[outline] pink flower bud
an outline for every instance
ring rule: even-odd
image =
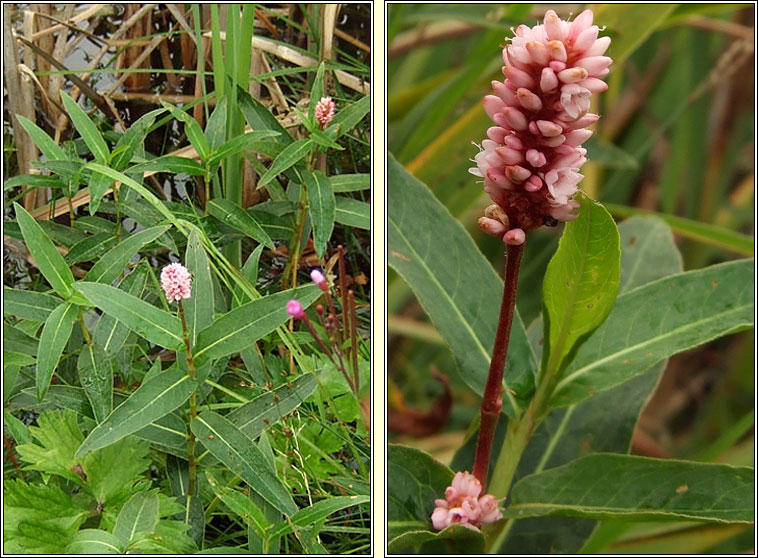
[[[567,58],[567,54],[565,46],[561,41],[552,40],[547,43],[546,46],[551,56],[552,60],[566,63]]]
[[[597,38],[599,31],[598,26],[591,26],[580,33],[576,38],[574,42],[574,49],[578,52],[585,52],[594,44]]]
[[[528,89],[533,88],[536,84],[535,80],[526,72],[511,66],[506,66],[504,72],[507,78],[515,88],[524,87]]]
[[[524,160],[524,155],[522,151],[503,146],[495,149],[496,152],[500,157],[506,164],[511,165],[518,164]]]
[[[503,111],[504,116],[507,123],[513,130],[520,131],[526,129],[528,125],[528,121],[524,114],[520,111],[512,107],[506,107]]]
[[[538,168],[546,164],[546,158],[544,154],[534,149],[529,149],[526,153],[526,159],[533,167]]]
[[[576,43],[576,39],[585,31],[589,29],[593,22],[593,12],[590,10],[585,10],[579,14],[570,25],[570,31],[569,29],[568,39],[574,42],[574,47],[577,48]]]
[[[541,134],[546,137],[551,137],[559,135],[563,130],[561,126],[551,121],[539,120],[536,123],[536,124]]]
[[[519,183],[524,181],[531,175],[531,171],[523,167],[515,165],[505,167],[505,173],[507,178],[511,181],[515,183]]]
[[[587,57],[579,60],[575,63],[576,67],[584,68],[589,75],[593,76],[598,74],[609,67],[612,61],[609,57],[603,56],[593,56],[591,57]]]
[[[522,245],[525,241],[525,234],[522,229],[516,228],[517,229],[512,229],[506,232],[503,238],[504,242],[509,245]]]
[[[542,70],[540,81],[540,87],[543,92],[549,92],[554,90],[558,87],[559,83],[558,79],[554,71],[551,68],[547,67]]]
[[[556,12],[552,10],[548,10],[544,17],[544,28],[547,34],[547,38],[553,41],[563,41],[566,36],[566,32],[563,21],[557,16]]]
[[[506,130],[498,126],[495,126],[488,128],[487,133],[488,138],[497,144],[504,144],[507,133]]]
[[[483,101],[483,106],[485,111],[491,120],[494,115],[501,112],[505,107],[505,103],[499,98],[493,95],[487,95]]]
[[[587,78],[589,74],[587,70],[584,68],[573,67],[575,68],[570,68],[560,71],[557,75],[559,80],[564,83],[574,83],[583,80]]]
[[[502,82],[492,80],[493,91],[496,96],[500,98],[506,105],[511,105],[511,106],[515,104],[515,94],[513,90],[508,87]]]
[[[550,61],[550,53],[545,45],[540,42],[535,42],[531,41],[526,43],[525,47],[528,52],[533,60],[538,64],[543,66],[547,65]]]
[[[536,95],[527,89],[523,88],[519,88],[516,93],[517,95],[517,99],[521,105],[526,109],[532,111],[537,111],[541,110],[543,105],[541,99]]]
[[[322,97],[316,105],[314,113],[315,118],[320,124],[322,128],[326,128],[333,118],[335,111],[335,104],[331,97]]]
[[[310,274],[312,281],[322,289],[322,290],[326,288],[327,284],[324,276],[319,269],[313,269]]]
[[[500,238],[505,234],[506,228],[504,224],[494,219],[486,217],[480,217],[478,220],[478,226],[486,233],[492,236]]]
[[[286,308],[287,314],[296,319],[304,319],[305,315],[304,309],[299,301],[293,299],[287,302]]]
[[[160,275],[161,285],[168,301],[171,302],[178,301],[182,299],[189,299],[191,295],[191,276],[188,270],[184,266],[179,263],[171,263],[163,268]]]
[[[606,36],[598,38],[590,48],[585,51],[584,56],[588,57],[593,56],[598,56],[603,55],[609,46],[611,42],[611,38]]]

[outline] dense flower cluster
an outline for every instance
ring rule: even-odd
[[[305,316],[305,312],[300,302],[293,299],[287,302],[286,308],[287,314],[296,319],[303,319]]]
[[[179,263],[171,263],[163,268],[160,275],[161,285],[169,302],[177,301],[190,298],[191,294],[191,276],[188,270],[184,266]]]
[[[453,524],[460,524],[469,528],[478,529],[483,523],[492,523],[502,518],[502,514],[498,508],[498,502],[496,498],[489,494],[479,497],[482,490],[480,482],[476,477],[466,472],[457,472],[452,482],[445,492],[446,499],[437,499],[435,503],[436,507],[431,517],[434,528],[441,530]]]
[[[494,203],[479,221],[480,227],[490,234],[500,237],[508,244],[522,244],[525,239],[525,233],[544,224],[551,225],[576,218],[579,204],[571,199],[583,175],[578,172],[586,160],[586,150],[580,146],[593,134],[587,127],[598,120],[599,115],[588,113],[591,94],[607,90],[607,84],[599,79],[608,73],[611,59],[603,55],[610,44],[610,37],[598,37],[599,28],[593,24],[593,13],[587,9],[571,22],[561,20],[553,10],[547,10],[543,24],[530,27],[521,24],[503,51],[505,81],[492,81],[494,95],[486,96],[483,103],[485,111],[495,124],[487,130],[488,139],[483,141],[481,151],[475,157],[476,167],[469,172],[484,179],[484,188]]]
[[[335,102],[329,97],[322,97],[316,105],[314,115],[315,113],[315,118],[320,124],[322,128],[326,128],[333,118],[335,111]]]

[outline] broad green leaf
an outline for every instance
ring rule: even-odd
[[[212,411],[204,411],[190,422],[191,430],[208,450],[234,473],[242,477],[249,487],[277,509],[289,516],[294,515],[297,509],[289,490],[276,475],[274,469],[254,443],[234,425],[222,416]]]
[[[27,187],[44,187],[61,189],[65,187],[65,184],[58,178],[54,176],[49,176],[30,174],[21,174],[7,180],[3,183],[3,188],[5,191],[18,186]]]
[[[113,374],[112,361],[97,344],[88,344],[83,347],[78,358],[77,367],[80,384],[85,392],[90,402],[96,420],[99,424],[113,411]]]
[[[185,403],[197,386],[197,382],[183,371],[176,369],[166,371],[144,383],[125,401],[120,405],[100,424],[88,436],[77,451],[77,456],[108,446],[129,435],[135,433],[173,411]]]
[[[52,295],[28,290],[14,289],[7,287],[3,287],[3,315],[13,315],[21,319],[25,319],[42,322],[45,321],[50,314],[60,303],[60,299]]]
[[[227,225],[239,231],[272,249],[274,248],[273,242],[269,236],[263,229],[259,223],[246,211],[232,201],[221,198],[217,198],[210,201],[208,205],[208,212],[215,217]]]
[[[614,64],[618,66],[651,34],[657,29],[676,8],[676,4],[658,4],[654,6],[645,6],[634,4],[608,4],[598,6],[594,12],[594,22],[600,26],[608,26],[604,34],[612,37],[612,43],[606,54],[614,59]]]
[[[428,188],[410,175],[391,155],[388,162],[388,262],[409,284],[437,329],[448,344],[456,360],[462,378],[478,395],[483,392],[493,347],[503,283],[465,230],[435,198]],[[534,390],[535,359],[520,317],[515,312],[504,376],[504,388],[516,391],[516,397],[504,390],[503,412],[513,417],[517,408],[526,404]]]
[[[595,454],[582,457],[565,465],[526,477],[518,482],[512,490],[510,504],[505,513],[509,517],[524,517],[548,515],[564,515],[597,519],[621,519],[638,521],[687,520],[748,523],[754,521],[754,473],[753,468],[613,454]]]
[[[329,239],[333,230],[336,210],[335,199],[329,179],[320,171],[304,174],[306,190],[308,195],[309,213],[313,230],[315,251],[318,258],[323,257]]]
[[[173,116],[178,120],[184,123],[184,130],[187,137],[193,147],[202,160],[206,161],[210,153],[209,143],[197,121],[183,110],[165,102],[161,103],[164,108],[170,111]]]
[[[37,394],[38,401],[42,401],[50,385],[51,379],[70,336],[78,310],[76,305],[69,303],[62,303],[51,313],[44,325],[40,338],[40,346],[44,350],[40,351],[37,362],[36,380]]]
[[[135,433],[136,436],[150,442],[152,446],[157,448],[166,453],[183,459],[187,459],[187,424],[175,413],[169,413],[153,422]]]
[[[111,178],[101,173],[95,171],[91,171],[87,182],[89,189],[90,196],[89,205],[89,209],[90,215],[95,215],[99,208],[103,197],[111,186],[113,182]]]
[[[282,536],[292,532],[294,526],[309,526],[326,519],[330,515],[338,511],[351,507],[369,503],[371,498],[367,496],[351,495],[353,496],[339,496],[320,501],[306,508],[301,509],[296,513],[287,521],[283,521],[274,527],[271,536]]]
[[[193,296],[185,301],[185,310],[187,323],[190,333],[191,346],[195,346],[198,333],[213,322],[214,303],[214,293],[211,272],[208,258],[197,230],[193,230],[188,239],[185,255],[185,264],[193,279]]]
[[[108,357],[114,357],[123,346],[130,332],[129,326],[121,322],[115,317],[104,312],[100,317],[93,331],[93,342],[102,347]],[[142,295],[147,279],[147,271],[145,266],[138,266],[120,282],[119,288],[138,298]]]
[[[228,98],[224,95],[217,103],[207,122],[204,133],[208,141],[210,150],[214,151],[223,144],[226,138],[227,107],[228,103]]]
[[[85,282],[79,282],[76,287],[95,305],[149,341],[169,349],[178,349],[183,343],[183,335],[180,321],[177,317],[119,289],[99,283]]]
[[[56,292],[65,298],[71,295],[71,287],[74,281],[73,275],[62,256],[34,218],[22,207],[14,202],[14,210],[25,242],[34,259],[37,266]]]
[[[368,95],[355,102],[343,108],[338,106],[335,115],[330,124],[327,130],[327,134],[335,140],[353,129],[369,112],[371,108],[371,99]]]
[[[33,442],[28,426],[14,416],[8,411],[4,409],[4,424],[7,428],[11,436],[15,441],[17,445],[21,445],[31,443]]]
[[[557,250],[549,264],[543,282],[543,311],[546,344],[542,359],[542,373],[551,378],[561,373],[569,358],[594,330],[600,326],[611,311],[618,292],[620,277],[620,256],[619,233],[611,216],[602,206],[585,196],[580,196],[579,217],[566,225]]]
[[[280,386],[273,390],[265,392],[229,413],[226,417],[231,422],[251,439],[256,439],[263,430],[294,410],[315,390],[317,384],[314,375],[306,374],[295,379],[291,386],[287,384]]]
[[[480,552],[483,547],[483,536],[467,528],[448,529],[439,533],[432,528],[431,519],[435,499],[443,497],[454,476],[453,471],[421,450],[399,445],[389,444],[387,452],[387,478],[391,480],[387,488],[388,543],[391,552],[400,552],[432,540],[451,539],[454,549],[462,550],[465,546],[468,552]],[[455,541],[460,541],[459,547]]]
[[[340,193],[357,191],[370,189],[371,185],[371,175],[367,173],[361,174],[344,174],[331,176],[330,179],[334,193]]]
[[[119,539],[113,534],[107,531],[96,529],[84,529],[75,533],[66,548],[66,554],[81,554],[93,556],[107,554],[124,554],[124,548]]]
[[[311,86],[308,116],[311,121],[313,121],[315,113],[315,107],[324,95],[324,76],[326,63],[322,61],[319,65],[314,79]]]
[[[53,140],[44,130],[31,121],[20,115],[15,115],[19,122],[30,136],[34,143],[43,155],[49,160],[67,160],[68,158],[62,148],[57,144]]]
[[[458,555],[471,554],[483,554],[484,538],[480,532],[465,527],[453,525],[441,531],[431,530],[418,530],[413,522],[390,522],[388,526],[389,530],[388,553],[393,554],[403,554],[410,553],[410,549],[414,549],[426,543],[438,541],[446,543],[446,548],[450,554]],[[413,553],[427,553],[422,550]]]
[[[205,176],[205,167],[200,163],[191,158],[166,155],[151,160],[134,166],[128,169],[130,173],[133,172],[164,172],[178,174],[183,173],[192,176]]]
[[[360,228],[366,230],[370,230],[371,224],[371,207],[368,203],[355,199],[342,196],[335,196],[336,208],[335,221],[345,225]]]
[[[31,336],[19,328],[10,324],[3,324],[3,349],[32,356],[37,356],[39,343],[37,338]]]
[[[304,158],[310,151],[313,143],[308,139],[301,139],[289,144],[274,160],[272,164],[263,176],[259,179],[258,187],[262,187],[271,182],[274,178],[294,165]]]
[[[272,138],[280,134],[267,130],[261,130],[236,136],[214,150],[211,154],[208,160],[208,166],[212,171],[225,159],[230,156],[235,155],[244,150],[258,151],[259,145],[270,143]]]
[[[142,532],[152,532],[155,528],[158,521],[159,513],[159,501],[157,493],[151,492],[138,492],[128,500],[119,513],[112,533],[120,540],[123,545],[128,545],[137,533]]]
[[[64,106],[70,117],[72,122],[98,163],[106,164],[111,156],[107,145],[105,141],[95,125],[86,113],[65,91],[61,90],[60,94]]]
[[[217,318],[213,323],[198,334],[197,344],[198,350],[194,352],[195,363],[199,366],[207,360],[219,358],[241,351],[288,321],[290,317],[286,311],[286,303],[291,299],[298,299],[304,307],[309,307],[322,293],[313,283],[303,286],[269,295],[243,305]]]
[[[109,248],[116,243],[117,239],[110,233],[98,233],[87,237],[73,246],[65,257],[66,264],[70,266],[82,262],[94,261]]]
[[[668,277],[648,284],[619,297],[609,318],[579,351],[556,388],[551,404],[555,406],[565,406],[582,400],[597,392],[616,386],[640,374],[663,359],[721,336],[748,328],[754,324],[754,294],[753,259],[744,259]]]
[[[130,236],[113,248],[95,263],[87,274],[87,280],[91,282],[97,282],[110,285],[124,270],[127,265],[143,246],[155,240],[171,228],[167,225],[148,228]]]

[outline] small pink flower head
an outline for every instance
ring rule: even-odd
[[[580,146],[593,134],[585,128],[597,121],[598,116],[589,112],[592,95],[607,90],[607,85],[600,78],[607,75],[612,60],[604,54],[610,43],[609,37],[598,37],[599,29],[593,22],[593,12],[585,9],[572,22],[561,20],[554,10],[548,10],[542,24],[531,27],[521,24],[503,51],[505,81],[492,81],[494,95],[487,95],[483,100],[484,110],[495,125],[487,130],[487,136],[474,160],[476,166],[469,171],[483,180],[484,190],[508,218],[497,218],[487,215],[479,221],[483,230],[511,245],[521,244],[529,231],[543,225],[554,226],[559,221],[569,221],[576,218],[579,204],[572,199],[583,176],[578,172],[586,159],[586,150]]]
[[[322,97],[316,105],[315,110],[315,118],[320,124],[322,128],[326,128],[331,121],[335,112],[335,104],[331,97]]]
[[[498,501],[494,496],[487,494],[479,496],[482,490],[481,484],[477,478],[467,472],[457,472],[452,482],[445,492],[446,499],[436,499],[435,508],[431,516],[434,529],[441,530],[453,524],[459,524],[471,529],[477,530],[482,524],[495,522],[502,518],[502,514],[497,507]]]
[[[310,274],[312,281],[317,285],[324,291],[327,287],[326,279],[321,271],[317,269],[313,269]]]
[[[305,312],[300,302],[294,299],[287,302],[286,308],[288,315],[296,319],[303,319],[305,316]]]
[[[179,263],[171,263],[163,268],[160,275],[161,285],[169,302],[179,301],[181,299],[189,299],[191,295],[191,276],[188,270],[184,266]]]

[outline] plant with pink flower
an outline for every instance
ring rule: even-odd
[[[186,267],[179,263],[171,263],[163,268],[160,275],[161,285],[167,298],[170,302],[179,301],[182,299],[189,299],[191,295],[191,276]]]
[[[316,105],[314,113],[315,118],[322,128],[326,128],[331,121],[335,113],[336,105],[332,98],[327,96],[320,99]]]
[[[436,499],[435,508],[431,517],[434,528],[440,531],[453,524],[460,524],[468,528],[477,529],[483,524],[496,522],[503,517],[498,508],[498,501],[494,496],[487,494],[480,497],[482,489],[480,481],[473,475],[466,472],[457,472],[451,484],[445,491],[445,499]]]
[[[492,81],[494,95],[487,95],[482,105],[495,125],[487,130],[487,136],[475,158],[476,166],[469,172],[484,179],[484,188],[500,212],[489,209],[479,221],[480,227],[489,234],[502,238],[506,244],[517,245],[526,241],[526,233],[544,224],[552,227],[558,222],[576,219],[579,204],[572,199],[583,176],[579,171],[586,160],[586,150],[581,146],[593,133],[586,127],[597,121],[599,115],[590,113],[591,94],[607,90],[607,84],[600,79],[608,73],[611,59],[603,55],[610,44],[610,37],[598,37],[599,29],[593,22],[593,11],[585,10],[571,22],[561,20],[553,10],[547,10],[543,24],[532,27],[520,25],[503,52],[505,81]]]

